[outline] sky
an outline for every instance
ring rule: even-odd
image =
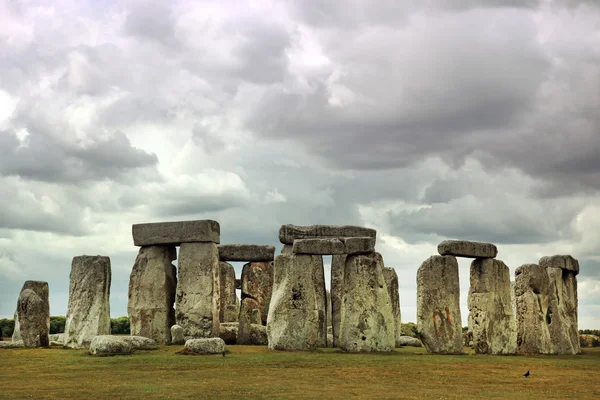
[[[109,255],[112,264],[111,317],[126,315],[128,280],[138,249],[132,244],[132,223],[208,219],[220,222],[222,243],[278,244],[278,229],[283,224],[365,225],[377,230],[377,249],[398,273],[402,322],[416,321],[416,271],[444,239],[460,239],[496,243],[499,256],[512,270],[547,255],[570,254],[579,260],[579,329],[600,329],[600,37],[600,2],[593,0],[364,0],[130,1],[98,0],[34,1],[0,0],[0,317],[12,317],[24,280],[48,281],[52,315],[66,315],[71,261],[75,255]],[[459,259],[462,319],[466,326],[470,259]],[[330,257],[324,258],[328,278]],[[238,277],[243,263],[235,264]]]

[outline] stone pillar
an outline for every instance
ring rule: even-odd
[[[332,255],[331,272],[331,282],[330,286],[331,290],[331,310],[333,341],[333,347],[339,347],[339,338],[341,318],[341,303],[343,291],[344,273],[345,266],[347,255]]]
[[[198,242],[193,243],[182,243],[180,247],[178,267],[179,271],[176,300],[176,321],[184,330],[185,336],[196,338],[219,337],[220,285],[220,271],[218,250],[216,243]]]
[[[273,262],[251,262],[244,265],[241,278],[242,291],[242,295],[239,318],[239,326],[237,340],[237,344],[260,344],[253,341],[252,328],[251,324],[262,325],[266,325],[270,305],[273,286]]]
[[[171,327],[175,322],[175,313],[174,308],[177,279],[176,267],[171,262],[177,258],[175,246],[144,246],[140,249],[130,276],[128,298],[128,314],[130,319],[131,335],[136,336],[141,336],[153,339],[159,343],[167,344],[171,343]]]
[[[386,284],[387,289],[389,294],[392,306],[392,312],[394,320],[395,336],[395,346],[400,348],[399,342],[402,335],[401,330],[401,314],[400,305],[399,286],[398,277],[395,268],[383,267],[383,273]]]
[[[500,260],[487,258],[488,259],[475,259],[472,263],[470,269],[470,285],[468,301],[469,313],[469,326],[472,333],[473,346],[477,354],[514,354],[516,350],[516,324],[515,317],[512,311],[510,272],[509,268]]]
[[[50,313],[49,308],[49,290],[47,282],[37,281],[26,281],[21,290],[17,303],[17,308],[15,314],[15,326],[12,339],[13,342],[22,341],[25,347],[47,347],[49,343]]]
[[[455,256],[436,256],[431,257],[422,264],[417,272],[417,329],[423,344],[429,353],[446,354],[462,354],[462,325],[460,307],[460,292],[458,264]]]
[[[220,315],[219,319],[221,323],[234,322],[238,322],[239,304],[236,292],[236,280],[234,267],[230,264],[226,262],[220,262]]]
[[[73,257],[70,279],[69,299],[65,330],[65,348],[88,348],[94,336],[103,335],[110,335],[111,331],[110,320],[110,302],[111,268],[110,258],[103,256],[84,256]]]
[[[339,347],[346,352],[394,351],[395,346],[395,326],[391,300],[388,292],[383,273],[383,259],[378,252],[365,255],[349,255],[346,260],[341,305],[341,317],[339,339]]]
[[[550,282],[545,268],[537,264],[525,264],[515,270],[515,293],[517,312],[516,318],[517,330],[517,351],[521,354],[553,354],[553,347],[548,326],[551,321],[551,313],[549,293]]]
[[[549,320],[548,327],[555,354],[565,355],[580,354],[581,350],[578,329],[578,305],[577,282],[576,276],[579,272],[579,264],[577,260],[570,256],[557,255],[550,257],[544,257],[540,259],[539,263],[541,267],[545,268],[549,277],[549,309],[548,318]]]
[[[326,315],[324,296],[319,296],[317,292],[321,290],[325,293],[325,288],[315,288],[314,268],[322,268],[322,264],[315,263],[315,258],[309,255],[283,254],[275,258],[273,273],[273,289],[267,322],[268,347],[273,350],[286,350],[307,351],[326,346],[326,328],[320,319],[321,315]]]
[[[36,281],[28,280],[23,285],[20,294],[27,289],[34,291],[41,299],[46,301],[49,310],[49,294],[48,283],[41,281]],[[17,302],[17,307],[14,314],[14,326],[12,338],[12,342],[16,342],[23,341],[20,331],[19,315],[19,311],[18,300]],[[49,318],[49,311],[48,312],[48,327],[50,323]]]

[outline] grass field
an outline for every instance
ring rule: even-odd
[[[41,349],[0,349],[0,399],[56,398],[65,399],[186,399],[376,399],[479,399],[484,398],[509,399],[600,399],[600,349],[584,349],[582,355],[566,357],[552,356],[485,356],[479,355],[445,356],[429,355],[421,348],[401,348],[390,354],[346,354],[333,349],[326,349],[313,353],[274,352],[263,347],[247,346],[229,346],[228,356],[193,356],[175,355],[182,346],[166,346],[154,351],[138,351],[131,356],[97,357],[89,356],[85,350]],[[528,370],[532,371],[529,379],[521,376]]]

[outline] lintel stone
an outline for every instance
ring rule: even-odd
[[[443,256],[449,255],[458,257],[477,258],[496,258],[498,251],[496,246],[490,243],[456,240],[444,240],[438,246],[438,253]]]
[[[355,226],[318,225],[305,226],[293,225],[289,224],[281,226],[279,233],[280,242],[284,244],[293,244],[296,239],[325,238],[337,238],[360,237],[367,237],[376,238],[376,230],[370,228]]]
[[[206,242],[220,244],[220,226],[218,222],[211,220],[195,220],[193,221],[183,221],[152,223],[134,224],[132,227],[132,233],[135,246],[148,246],[153,245],[174,246],[178,246],[183,243]]]
[[[266,262],[274,260],[275,247],[268,245],[233,244],[218,245],[220,261],[236,261],[259,262]]]
[[[331,255],[354,254],[365,254],[374,252],[374,243],[375,239],[371,237],[352,237],[348,238],[327,238],[299,239],[295,240],[293,245],[292,252],[296,254]]]

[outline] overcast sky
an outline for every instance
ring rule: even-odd
[[[77,0],[48,2],[0,0],[0,317],[12,317],[21,286],[26,279],[49,281],[52,315],[66,315],[71,259],[78,255],[107,255],[112,263],[111,315],[126,315],[128,280],[138,249],[132,245],[131,225],[135,223],[210,218],[220,222],[223,243],[277,244],[281,224],[354,224],[378,229],[377,248],[387,264],[399,272],[402,321],[416,321],[416,270],[425,259],[437,253],[437,243],[448,238],[493,242],[514,277],[515,268],[546,255],[570,254],[579,260],[579,328],[600,328],[600,35],[600,6],[596,0],[445,0],[149,1]],[[470,260],[461,259],[462,317],[466,326]]]

